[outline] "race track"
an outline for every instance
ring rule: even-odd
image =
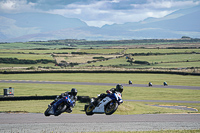
[[[86,132],[109,131],[141,131],[164,130],[181,130],[200,129],[200,114],[153,114],[131,115],[115,115],[107,116],[103,114],[95,115],[91,116],[87,116],[84,114],[63,114],[57,117],[53,116],[47,117],[40,113],[29,113],[25,114],[21,113],[17,114],[11,113],[0,113],[0,132],[5,132],[3,133],[9,132],[40,133],[40,132],[44,133],[55,132]],[[114,86],[117,84],[111,83],[97,83],[75,82],[71,82],[49,81],[36,81],[14,80],[0,80],[0,82],[5,83],[25,83],[48,84],[67,84],[90,85],[95,85]],[[186,89],[196,90],[200,90],[200,87],[188,86],[170,86],[154,85],[153,87],[163,88]],[[137,84],[132,85],[124,84],[124,86],[137,87],[147,87],[147,85],[143,85]],[[170,101],[173,102],[178,102],[199,103],[200,101]],[[171,102],[169,101],[159,101],[162,102]],[[134,99],[130,101],[135,101]],[[149,100],[150,102],[153,100]]]
[[[111,86],[115,87],[117,83],[100,83],[84,82],[73,82],[57,81],[39,81],[23,80],[0,80],[0,83],[27,83],[36,84],[34,83],[39,84],[65,84],[80,85],[90,85],[105,86]],[[198,86],[176,86],[172,85],[168,86],[158,85],[154,85],[151,87],[160,88],[167,88],[182,89],[200,90],[200,87]],[[134,87],[148,87],[147,85],[143,84],[131,84],[133,85],[126,84],[122,84],[123,86]]]
[[[33,133],[48,132],[86,132],[109,131],[141,131],[164,130],[183,130],[200,129],[200,114],[154,114],[132,115],[115,115],[107,116],[103,114],[95,115],[91,116],[87,116],[84,114],[62,114],[57,117],[53,116],[47,117],[40,113],[15,114],[4,113],[0,113],[0,132],[23,132],[27,133],[29,132]]]

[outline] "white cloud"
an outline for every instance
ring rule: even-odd
[[[165,8],[163,9],[176,8],[184,8],[197,5],[199,4],[199,1],[195,1],[197,2],[190,0],[183,1],[169,0],[148,0],[148,2],[144,4],[130,4],[134,7],[140,9],[144,8],[153,9],[161,9]]]
[[[88,25],[93,26],[101,27],[105,24],[112,24],[116,23],[120,24],[128,22],[137,22],[145,19],[149,17],[153,17],[158,18],[163,17],[176,10],[193,6],[200,4],[199,0],[195,1],[191,0],[134,0],[136,1],[129,0],[103,0],[99,1],[91,0],[86,0],[86,2],[82,0],[77,0],[73,3],[64,5],[64,0],[55,1],[43,0],[36,0],[35,3],[29,2],[26,0],[4,0],[0,2],[0,12],[14,13],[25,12],[31,12],[40,11],[48,13],[57,14],[70,18],[77,18],[85,21]],[[48,7],[44,8],[41,7]]]
[[[166,16],[167,15],[173,11],[176,10],[190,6],[194,6],[200,3],[198,2],[194,2],[190,0],[183,1],[169,0],[147,0],[147,2],[142,4],[128,4],[132,2],[128,0],[126,0],[129,7],[133,6],[130,8],[120,9],[120,7],[116,7],[121,4],[119,3],[121,2],[125,2],[125,1],[119,0],[113,0],[111,1],[107,0],[103,0],[101,1],[92,1],[92,2],[88,4],[81,3],[74,3],[67,5],[66,5],[64,9],[57,9],[49,11],[47,12],[51,13],[58,14],[62,15],[66,17],[71,17],[78,18],[86,22],[88,25],[93,26],[101,27],[105,24],[112,24],[116,23],[121,24],[127,22],[137,22],[145,19],[149,17],[153,17],[157,18]],[[119,4],[115,7],[114,9],[113,4]]]
[[[99,20],[97,21],[84,21],[90,26],[99,27],[103,27],[101,26],[108,24],[109,25],[113,24],[113,20],[112,22],[107,21],[103,21]]]
[[[28,4],[26,0],[2,0],[4,1],[0,1],[0,12],[9,13],[17,13],[31,11],[36,11],[34,8],[35,5],[37,4],[34,3],[29,2]]]

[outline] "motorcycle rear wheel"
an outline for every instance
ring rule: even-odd
[[[86,108],[86,112],[85,110],[87,116],[88,115],[93,115],[95,113],[91,112],[94,110],[95,106],[91,104]]]
[[[116,102],[111,101],[111,102],[108,103],[105,108],[105,114],[107,115],[111,115],[116,111],[118,107],[118,103]]]
[[[58,107],[57,107],[55,112],[54,115],[57,116],[59,115],[66,110],[67,107],[66,106],[64,103],[60,103],[62,104],[58,105]]]

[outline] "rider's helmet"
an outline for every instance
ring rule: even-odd
[[[123,86],[121,84],[117,84],[116,87],[116,91],[122,93],[123,91]]]
[[[74,96],[76,96],[78,92],[77,89],[73,88],[71,90],[71,94]]]

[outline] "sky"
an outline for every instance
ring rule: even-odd
[[[16,13],[33,12],[37,12],[55,14],[61,15],[68,18],[77,18],[85,22],[90,26],[100,27],[106,24],[122,24],[128,22],[138,22],[150,17],[159,18],[163,17],[177,10],[191,7],[196,6],[200,4],[200,0],[0,0],[0,13]]]

